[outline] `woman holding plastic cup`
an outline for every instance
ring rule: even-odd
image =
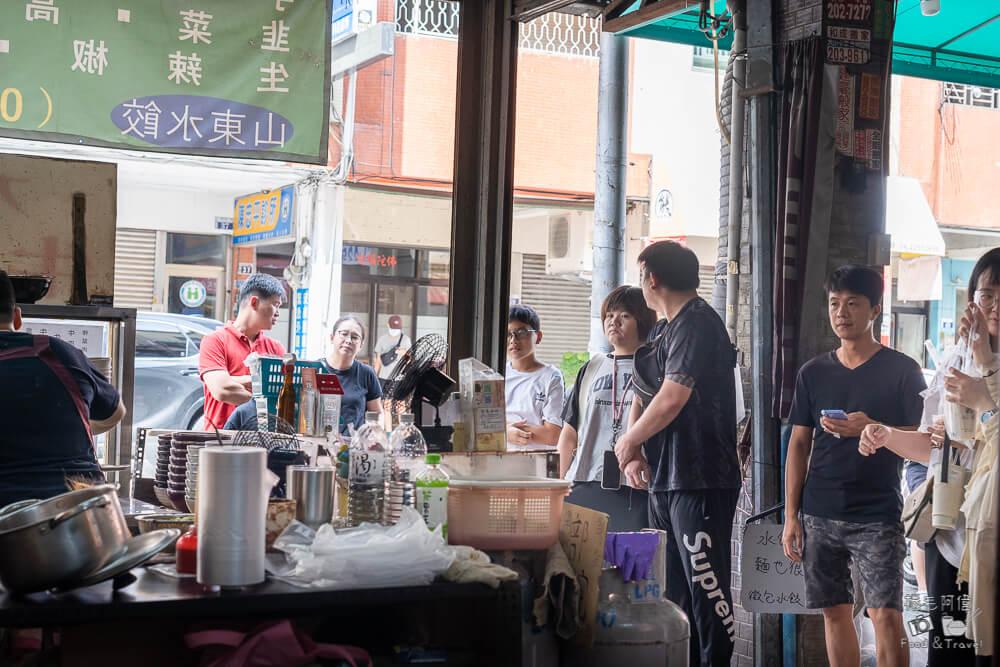
[[[858,451],[867,457],[883,445],[904,458],[929,463],[928,475],[935,478],[931,515],[937,532],[925,551],[930,616],[933,628],[929,636],[911,637],[913,643],[927,639],[928,665],[971,665],[993,653],[994,580],[996,565],[996,544],[993,529],[996,513],[997,442],[1000,432],[997,401],[998,359],[996,355],[1000,314],[1000,247],[984,254],[977,263],[969,280],[969,302],[960,320],[959,335],[971,349],[971,362],[961,370],[950,368],[926,396],[923,422],[919,432],[906,432],[876,424],[868,426],[862,433]],[[973,415],[973,429],[960,427],[952,410],[947,430],[941,408],[966,407]],[[946,430],[961,439],[945,438]]]

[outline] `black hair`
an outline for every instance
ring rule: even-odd
[[[260,273],[254,273],[245,280],[240,290],[239,297],[240,305],[253,296],[256,296],[263,299],[269,299],[275,296],[285,297],[286,293],[281,281],[275,277],[268,274]]]
[[[361,328],[362,342],[366,339],[366,332],[365,327],[358,317],[351,315],[347,315],[341,317],[335,321],[331,329],[331,333],[335,334],[341,324],[347,321],[351,321],[357,324]]]
[[[969,279],[967,299],[969,303],[973,303],[975,296],[975,291],[980,287],[979,282],[985,272],[989,272],[989,276],[991,280],[991,285],[1000,285],[1000,248],[993,248],[981,256],[975,265]]]
[[[527,324],[536,331],[540,331],[540,320],[535,310],[529,306],[521,304],[511,306],[508,315],[508,322],[515,321],[521,322]]]
[[[640,341],[645,341],[656,320],[656,313],[647,305],[641,288],[627,285],[623,285],[616,288],[608,294],[602,305],[601,312],[602,321],[604,320],[608,312],[621,311],[629,313],[637,322],[638,333]]]
[[[0,269],[0,321],[8,322],[13,319],[16,306],[14,287],[6,272]]]
[[[639,255],[638,261],[645,264],[645,274],[651,274],[656,277],[657,281],[670,290],[680,292],[695,290],[699,285],[699,264],[698,259],[694,252],[678,243],[671,241],[659,241],[644,248]]]
[[[868,299],[872,307],[881,306],[884,290],[884,282],[882,273],[870,267],[855,265],[845,265],[834,270],[825,281],[824,287],[827,295],[834,292],[848,292],[864,296]]]
[[[980,280],[987,271],[990,278],[990,285],[1000,285],[1000,248],[993,248],[982,255],[976,263],[970,276],[968,284],[967,297],[968,302],[971,303],[975,301],[975,293],[980,287]],[[998,346],[996,337],[990,335],[991,348],[996,351]]]

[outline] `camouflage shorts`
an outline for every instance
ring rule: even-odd
[[[806,607],[815,609],[854,603],[854,588],[851,571],[852,561],[857,574],[866,607],[902,609],[903,576],[902,572],[906,549],[901,523],[872,522],[858,523],[803,515],[804,551],[803,555],[806,590]]]

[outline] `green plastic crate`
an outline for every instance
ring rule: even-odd
[[[277,402],[280,391],[284,383],[283,362],[277,359],[260,358],[261,368],[260,372],[261,378],[261,394],[268,400],[268,414],[277,414]],[[315,368],[321,372],[323,367],[322,362],[296,361],[293,373],[293,382],[296,398],[296,414],[293,428],[297,428],[299,395],[302,386],[301,369],[306,367]]]

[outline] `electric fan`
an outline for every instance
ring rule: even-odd
[[[386,409],[395,414],[412,412],[416,424],[423,434],[430,451],[447,451],[453,428],[441,426],[438,408],[447,400],[457,383],[442,371],[447,359],[448,347],[443,337],[437,334],[428,334],[416,340],[413,345],[398,361],[384,387],[383,398]],[[422,414],[424,401],[434,407],[436,411],[434,427],[422,426]]]

